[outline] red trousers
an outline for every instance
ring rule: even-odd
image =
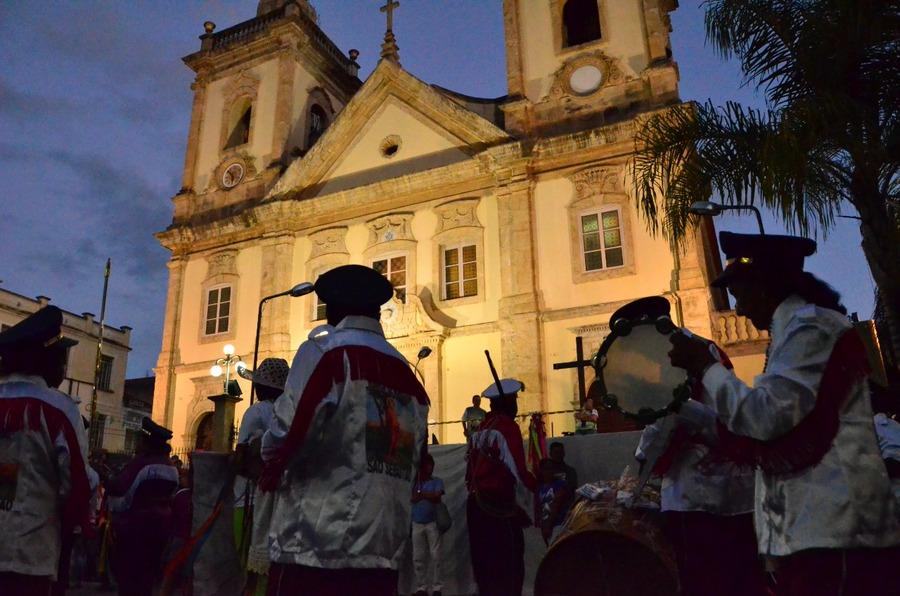
[[[776,565],[777,589],[776,596],[900,596],[900,546],[880,549],[859,548],[851,549],[810,549],[777,559]]]
[[[327,569],[290,564],[273,563],[270,565],[266,596],[345,596],[357,594],[371,596],[395,596],[399,575],[397,571],[389,569],[361,569],[357,568]]]

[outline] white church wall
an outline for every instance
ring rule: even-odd
[[[439,422],[460,419],[465,408],[472,405],[471,400],[473,395],[479,394],[493,381],[484,351],[489,349],[493,361],[498,368],[498,374],[503,378],[502,359],[500,346],[501,340],[499,330],[469,335],[453,335],[443,343],[443,357],[444,369],[442,390],[444,403],[444,420],[435,418]],[[461,424],[452,424],[442,425],[443,443],[463,443],[464,439]],[[489,410],[489,405],[485,399],[482,403],[482,409]]]

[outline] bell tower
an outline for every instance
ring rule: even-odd
[[[281,172],[295,159],[307,152],[361,84],[354,52],[345,57],[318,27],[316,12],[306,0],[260,0],[256,17],[221,31],[211,22],[205,22],[199,51],[182,59],[197,74],[193,85],[194,97],[181,192],[175,197],[175,224],[185,224],[206,212],[232,212],[251,206],[262,197]]]
[[[631,118],[636,113],[678,102],[678,71],[671,55],[669,13],[678,7],[676,0],[503,0],[509,102],[504,105],[507,131],[518,136],[548,136],[597,127]]]

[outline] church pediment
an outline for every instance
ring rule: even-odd
[[[466,109],[388,60],[383,60],[321,138],[304,157],[292,163],[266,198],[303,198],[340,191],[468,160],[486,148],[513,140],[507,133],[472,111]]]

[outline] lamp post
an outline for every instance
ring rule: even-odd
[[[258,356],[263,308],[266,302],[274,298],[289,295],[294,298],[309,294],[314,291],[314,285],[310,282],[303,282],[296,285],[289,290],[264,297],[259,303],[254,348],[253,371],[257,370],[258,360]],[[250,405],[254,403],[255,387],[251,384]]]
[[[235,354],[235,350],[234,346],[230,344],[226,344],[223,349],[225,357],[217,359],[215,363],[210,370],[211,375],[216,378],[221,377],[224,371],[224,389],[223,393],[230,394],[229,387],[231,376],[230,376],[232,365],[233,365],[236,373],[239,368],[245,368],[246,366],[239,355]]]
[[[418,374],[422,380],[423,384],[425,383],[424,375],[418,370],[418,366],[422,359],[427,358],[432,352],[431,348],[427,346],[423,346],[419,351],[417,355],[417,359],[416,363],[414,367],[414,373]]]
[[[765,233],[760,211],[754,205],[724,205],[709,201],[695,201],[689,208],[690,213],[703,216],[718,216],[722,211],[729,210],[750,210],[754,212],[758,223],[760,235],[764,235]]]

